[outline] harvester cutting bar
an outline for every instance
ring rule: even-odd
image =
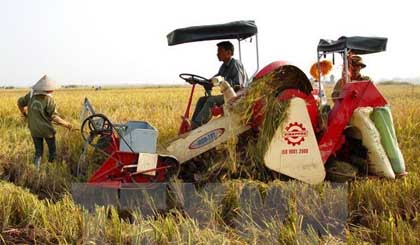
[[[157,167],[153,169],[149,169],[146,171],[137,172],[137,162],[139,157],[139,153],[124,152],[116,151],[111,155],[89,180],[88,183],[109,183],[110,185],[118,188],[120,184],[125,183],[140,183],[161,182],[165,181],[165,178],[167,173],[167,169],[173,166],[166,165],[159,157]],[[155,175],[150,175],[149,172],[155,172]]]

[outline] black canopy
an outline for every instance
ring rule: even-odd
[[[318,52],[332,52],[341,51],[345,49],[351,49],[352,52],[356,54],[366,54],[380,52],[386,50],[387,38],[377,37],[362,37],[358,36],[348,37],[342,36],[338,40],[334,40],[320,39],[318,46]]]
[[[244,39],[252,36],[257,33],[257,27],[254,21],[236,21],[223,24],[196,26],[184,28],[177,29],[173,31],[167,35],[168,45],[170,46],[185,43],[191,42],[212,40],[229,39]]]

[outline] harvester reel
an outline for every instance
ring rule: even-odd
[[[82,124],[81,129],[81,133],[84,140],[86,142],[95,147],[99,144],[98,139],[95,144],[95,138],[100,138],[104,136],[111,136],[113,132],[113,126],[111,122],[105,115],[101,114],[93,114],[85,119]]]

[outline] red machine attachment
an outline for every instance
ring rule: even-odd
[[[328,126],[319,141],[319,146],[324,164],[330,156],[340,148],[343,143],[342,136],[344,129],[349,122],[355,109],[361,107],[376,107],[385,106],[387,102],[371,81],[357,81],[345,84],[344,88],[334,106],[328,117]]]
[[[140,153],[123,152],[117,151],[111,154],[102,166],[100,167],[88,181],[88,183],[94,184],[95,183],[100,183],[105,186],[118,188],[125,183],[142,183],[163,182],[168,181],[170,177],[176,174],[176,162],[170,158],[160,157],[159,155],[156,168],[152,168],[142,171],[138,171],[138,162]]]
[[[192,84],[192,86],[189,99],[188,102],[187,107],[183,116],[182,117],[182,122],[178,132],[179,136],[180,135],[187,132],[191,129],[191,127],[189,119],[190,111],[192,101],[193,93],[194,95],[195,85],[197,84]]]

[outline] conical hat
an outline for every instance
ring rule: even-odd
[[[46,75],[44,75],[36,84],[32,86],[32,89],[35,91],[50,91],[54,90],[58,87],[56,82],[50,78]]]

